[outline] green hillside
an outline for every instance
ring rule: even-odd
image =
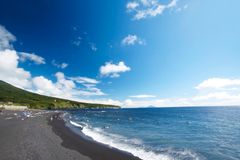
[[[68,100],[57,98],[45,96],[29,92],[15,87],[5,82],[0,80],[0,103],[4,104],[8,103],[12,103],[15,105],[23,105],[33,109],[68,109],[89,108],[120,108],[119,106],[109,105],[97,104],[85,103]]]

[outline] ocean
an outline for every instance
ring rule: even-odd
[[[234,107],[188,107],[184,108],[149,108],[127,109],[88,109],[73,111],[69,111],[65,119],[68,121],[71,128],[87,137],[99,142],[124,151],[129,152],[138,157],[144,160],[240,160],[240,108]]]

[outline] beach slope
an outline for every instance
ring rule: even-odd
[[[69,160],[134,160],[139,158],[134,157],[130,154],[114,149],[108,147],[97,143],[92,141],[86,140],[73,132],[69,128],[65,127],[63,120],[59,117],[59,113],[42,111],[28,111],[28,113],[21,111],[8,111],[4,110],[0,115],[0,148],[1,160]]]

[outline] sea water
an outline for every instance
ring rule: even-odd
[[[87,109],[69,112],[68,120],[73,127],[78,128],[82,133],[96,141],[121,150],[132,153],[134,155],[144,160],[240,160],[240,108],[236,107],[188,107],[184,108],[150,108],[128,109],[99,109],[95,110],[91,109]]]

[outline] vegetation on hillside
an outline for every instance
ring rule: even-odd
[[[41,95],[29,92],[22,89],[20,89],[0,80],[0,104],[12,104],[16,105],[27,106],[32,109],[69,109],[90,108],[119,108],[119,106],[112,105],[96,104],[87,103],[79,102],[63,99],[46,96]]]

